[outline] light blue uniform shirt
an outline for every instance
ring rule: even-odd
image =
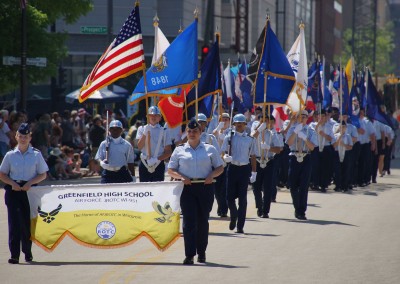
[[[380,140],[382,139],[381,135],[382,133],[380,132],[385,132],[384,125],[384,124],[376,120],[374,120],[373,125],[375,130],[376,140]]]
[[[216,148],[219,153],[220,151],[220,147],[216,138],[213,134],[208,134],[210,133],[203,132],[200,137],[200,141],[206,144],[208,144],[212,145]]]
[[[8,175],[11,179],[16,180],[28,181],[40,174],[46,173],[49,169],[40,151],[29,146],[26,152],[23,155],[18,148],[8,151],[5,156],[0,167],[0,172]]]
[[[318,146],[318,142],[316,132],[308,125],[304,125],[300,132],[302,132],[307,135],[307,140],[308,140],[316,147]],[[305,141],[304,141],[296,135],[294,143],[290,146],[289,147],[292,152],[300,151],[304,152],[308,152],[310,151],[306,145]],[[299,123],[296,123],[288,130],[287,135],[287,139],[289,139],[294,132],[295,128],[298,124]],[[300,148],[298,148],[298,144],[301,144]]]
[[[351,135],[346,132],[342,137],[342,142],[346,145],[352,146],[353,144]],[[332,142],[335,143],[340,135],[340,133],[335,133],[335,140]],[[335,149],[335,151],[338,151],[338,146],[334,147]],[[348,150],[346,149],[346,151],[350,151]]]
[[[247,135],[247,132],[239,133],[235,131],[233,136],[231,146],[232,144],[231,154],[233,162],[240,163],[241,165],[245,165],[249,163],[249,157],[253,155],[259,156],[258,151],[256,144],[256,140],[253,138]],[[221,147],[221,151],[228,153],[229,147],[229,142],[231,135],[231,131],[225,138],[223,143]]]
[[[264,139],[265,143],[271,147],[283,147],[283,140],[281,144],[281,142],[275,130],[270,130],[266,129],[264,132]],[[262,137],[261,133],[259,134],[257,138],[257,143],[259,158],[261,157],[263,152],[264,152],[264,158],[266,158],[266,156],[267,150],[262,151],[261,147]],[[268,158],[271,158],[276,154],[268,150]]]
[[[150,128],[150,137],[151,153],[152,157],[156,158],[163,154],[165,146],[172,145],[172,142],[169,131],[165,131],[167,130],[162,127],[158,124],[154,126],[147,124]],[[140,126],[138,129],[136,137],[137,140],[140,140],[144,133],[144,126]],[[147,147],[148,142],[147,141],[147,136],[146,138],[145,145],[141,150],[141,151],[144,155],[148,156]],[[160,145],[157,153],[155,153],[156,149],[161,133],[162,133],[163,137],[161,139]]]
[[[134,157],[135,159],[133,148],[131,144],[120,136],[117,140],[110,138],[109,149],[108,164],[112,167],[120,167],[125,166],[130,163],[134,163]],[[104,160],[106,157],[106,139],[100,145],[97,153],[95,157],[96,160]]]
[[[359,134],[359,140],[360,144],[365,144],[370,142],[370,136],[371,134],[375,134],[375,131],[371,122],[366,118],[359,118],[360,126],[364,131],[364,134]]]
[[[223,165],[222,159],[219,153],[215,147],[211,145],[200,142],[198,146],[195,149],[190,146],[188,142],[184,144],[176,147],[171,156],[169,161],[168,168],[173,169],[191,179],[204,179],[216,168]]]
[[[332,138],[332,140],[334,139],[334,135],[333,130],[330,124],[327,121],[324,125],[320,125],[317,131],[316,127],[318,123],[319,122],[312,122],[311,124],[310,122],[310,126],[316,133],[317,137],[317,141],[322,143],[322,141],[324,142],[323,146],[326,146],[331,145],[331,142],[330,142],[319,134],[320,131],[323,131],[324,133]],[[319,144],[318,145],[319,147]]]

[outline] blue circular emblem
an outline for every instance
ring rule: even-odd
[[[112,222],[108,221],[101,221],[97,226],[96,231],[98,236],[103,239],[110,239],[114,236],[116,232],[116,228],[114,224]]]

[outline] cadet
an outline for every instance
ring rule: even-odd
[[[139,174],[140,182],[149,182],[164,181],[165,173],[165,167],[164,160],[170,157],[172,150],[171,148],[172,142],[167,130],[159,124],[161,117],[161,112],[157,106],[151,106],[148,110],[147,114],[148,120],[148,124],[139,127],[136,138],[138,141],[138,149],[142,152],[140,156],[141,161],[139,165]]]
[[[12,257],[7,262],[11,264],[19,264],[20,248],[22,243],[22,251],[25,255],[25,259],[28,263],[33,260],[31,249],[32,246],[30,226],[30,206],[27,194],[28,190],[46,178],[48,167],[42,156],[40,151],[30,146],[31,136],[29,125],[23,122],[18,129],[15,137],[18,143],[14,149],[7,152],[0,166],[0,180],[5,183],[5,203],[7,207],[8,215],[9,237],[9,249]]]
[[[118,120],[112,120],[109,125],[109,130],[111,137],[107,136],[106,140],[101,143],[97,152],[95,159],[100,161],[100,164],[103,169],[101,177],[101,183],[123,183],[136,181],[134,165],[134,153],[132,145],[127,141],[121,137],[123,130],[122,123]]]
[[[236,114],[233,118],[233,124],[235,127],[235,131],[231,131],[225,138],[221,150],[226,153],[223,158],[228,165],[227,172],[227,199],[230,212],[230,222],[229,229],[233,231],[237,225],[237,233],[244,233],[243,229],[245,222],[247,206],[247,190],[250,177],[250,183],[255,182],[257,174],[256,170],[257,166],[256,159],[257,152],[255,139],[247,135],[246,130],[247,123],[244,114]],[[235,199],[238,198],[238,209],[236,206]],[[250,166],[249,159],[251,157],[251,164]]]
[[[168,166],[168,172],[171,177],[182,180],[184,184],[182,195],[180,200],[183,218],[183,230],[185,250],[185,258],[182,264],[189,265],[194,263],[193,259],[196,254],[198,255],[197,261],[201,263],[206,263],[206,249],[208,244],[209,222],[208,224],[209,215],[212,209],[214,198],[214,178],[223,173],[223,163],[219,153],[214,146],[200,142],[201,130],[200,124],[193,118],[188,124],[186,130],[188,141],[184,144],[176,147],[170,159]]]
[[[227,165],[224,161],[224,169],[223,173],[216,178],[215,189],[215,198],[218,204],[217,213],[221,218],[227,217],[228,209],[227,201],[226,196],[226,173]],[[214,135],[217,139],[219,146],[222,146],[223,141],[229,130],[230,124],[230,115],[227,113],[221,113],[221,120],[218,125],[213,132]]]
[[[276,132],[271,131],[270,128],[274,127],[271,120],[266,116],[266,121],[262,123],[258,122],[254,122],[253,126],[257,124],[253,137],[256,138],[259,155],[257,159],[257,175],[256,180],[253,184],[253,192],[255,197],[255,201],[257,209],[257,216],[264,218],[269,218],[270,205],[274,191],[274,185],[275,186],[277,171],[276,169],[277,163],[275,159],[275,154],[280,153],[283,149],[283,142],[281,143]]]
[[[200,138],[201,142],[212,145],[216,148],[219,153],[220,151],[220,147],[216,138],[213,134],[207,133],[207,117],[202,113],[198,113],[197,120],[197,121],[199,124],[202,132]]]
[[[316,134],[314,130],[306,124],[308,117],[308,112],[304,109],[297,118],[297,123],[290,128],[287,134],[287,143],[290,147],[289,160],[289,177],[290,189],[294,207],[295,209],[295,217],[300,220],[307,220],[305,213],[307,209],[308,190],[311,172],[311,151],[318,145]]]
[[[353,146],[353,141],[351,135],[347,130],[347,125],[345,121],[342,121],[340,125],[334,130],[335,134],[335,142],[332,144],[336,152],[334,158],[334,177],[336,188],[333,190],[338,191],[347,192],[350,188],[350,181],[351,173],[350,175],[351,159],[350,152]]]

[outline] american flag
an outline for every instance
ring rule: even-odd
[[[110,45],[101,57],[85,81],[80,91],[79,100],[81,102],[85,101],[93,92],[110,84],[117,80],[128,76],[138,71],[145,69],[144,55],[141,30],[139,12],[139,6],[137,3],[122,27],[118,35]]]

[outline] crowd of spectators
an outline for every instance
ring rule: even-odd
[[[90,176],[100,175],[101,168],[99,162],[94,159],[98,148],[100,144],[106,137],[106,131],[107,117],[106,112],[103,114],[91,115],[83,108],[76,110],[66,110],[62,113],[55,112],[37,115],[33,121],[28,121],[27,113],[15,111],[9,111],[4,109],[0,111],[0,163],[7,151],[8,151],[16,146],[15,134],[20,124],[26,122],[30,123],[32,134],[32,146],[40,150],[49,167],[48,178],[52,180],[59,179],[75,179]],[[122,122],[126,130],[128,130],[128,121],[120,111],[109,113],[109,120],[117,119]],[[138,123],[131,127],[131,132],[138,127]],[[133,144],[133,139],[127,139]],[[132,137],[127,135],[126,139]]]

